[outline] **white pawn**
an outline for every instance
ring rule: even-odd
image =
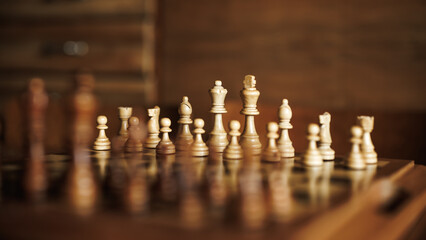
[[[170,141],[169,133],[172,131],[170,127],[171,125],[171,120],[168,118],[162,118],[160,122],[161,127],[160,132],[162,133],[162,137],[156,148],[157,155],[158,154],[163,155],[174,154],[176,151],[175,146],[171,140]]]
[[[269,122],[267,126],[267,128],[268,134],[267,132],[268,143],[266,147],[263,152],[263,160],[272,162],[276,162],[280,161],[280,155],[279,150],[276,144],[276,140],[277,140],[279,136],[278,132],[279,128],[277,123],[275,122]]]
[[[292,111],[289,105],[288,106],[288,101],[287,99],[283,99],[282,104],[279,109],[279,114],[278,112],[280,123],[279,121],[279,126],[281,130],[281,135],[278,141],[278,147],[282,158],[293,158],[295,155],[295,150],[290,139],[289,135],[288,130],[293,128],[293,127],[290,122],[290,121],[292,117]]]
[[[105,130],[108,129],[107,125],[107,117],[103,115],[99,116],[98,115],[97,122],[98,124],[97,129],[99,129],[99,134],[94,144],[94,150],[99,151],[103,151],[110,150],[110,146],[111,144],[107,136],[106,135]]]
[[[304,164],[308,166],[322,166],[323,164],[323,159],[320,152],[317,147],[317,141],[319,141],[319,137],[318,135],[320,131],[319,125],[311,123],[308,127],[307,132],[308,130],[308,134],[307,138],[309,142],[308,148],[305,153],[303,159],[303,164]]]
[[[371,132],[373,131],[374,125],[374,117],[366,116],[358,116],[358,122],[360,126],[361,126],[363,130],[362,143],[361,145],[362,153],[364,157],[367,164],[376,164],[377,162],[377,154],[374,146],[371,139]]]
[[[204,134],[205,130],[203,129],[204,125],[204,120],[200,118],[198,118],[194,120],[194,126],[195,128],[193,132],[195,133],[195,139],[193,143],[192,144],[192,156],[198,157],[207,156],[208,156],[209,152],[209,150],[202,138],[202,134]]]
[[[330,127],[331,117],[330,113],[326,112],[324,114],[320,115],[319,114],[320,130],[320,136],[319,149],[321,153],[324,160],[334,160],[335,158],[335,151],[331,148],[332,138],[331,140]]]
[[[238,142],[238,138],[241,134],[239,131],[240,127],[240,123],[236,120],[232,120],[229,124],[230,132],[229,131],[230,138],[231,136],[230,142],[227,146],[224,151],[224,156],[222,156],[226,159],[242,159],[243,157],[243,152],[242,148],[239,144]]]
[[[363,133],[363,131],[361,127],[357,126],[353,126],[351,129],[352,139],[351,137],[350,141],[352,144],[351,150],[348,157],[346,162],[346,166],[351,169],[362,170],[360,169],[365,169],[366,167],[365,161],[363,157],[360,149],[360,145],[362,141],[361,137]]]

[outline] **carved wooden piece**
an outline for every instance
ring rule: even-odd
[[[320,128],[320,136],[319,149],[324,160],[334,160],[335,156],[335,152],[331,147],[332,140],[331,138],[330,129],[331,115],[327,112],[325,112],[325,113],[319,116]]]
[[[293,128],[293,127],[290,122],[290,121],[292,117],[292,111],[288,103],[288,99],[283,99],[282,104],[279,109],[278,116],[279,114],[279,126],[281,130],[281,135],[278,141],[278,147],[282,158],[293,158],[295,155],[295,150],[290,139],[289,135],[288,130]]]
[[[276,142],[279,136],[278,132],[279,128],[277,123],[275,122],[269,122],[267,126],[267,131],[268,131],[267,135],[268,141],[267,145],[263,152],[262,157],[263,161],[275,162],[279,162],[280,160],[280,153],[278,148]]]
[[[212,103],[212,107],[210,112],[214,114],[214,124],[213,129],[210,133],[209,139],[207,143],[211,151],[223,152],[228,144],[227,134],[224,128],[222,118],[222,114],[227,113],[224,102],[227,93],[227,89],[223,88],[221,80],[215,80],[215,86],[211,89],[209,91],[211,97]]]
[[[243,108],[240,113],[245,115],[245,124],[243,132],[240,139],[240,144],[244,150],[248,150],[253,154],[261,154],[261,144],[255,126],[254,116],[259,115],[259,111],[257,109],[257,101],[259,97],[260,93],[255,87],[256,83],[255,77],[252,75],[246,75],[245,77],[243,90],[239,93],[243,103]]]
[[[317,142],[320,139],[318,135],[320,131],[319,125],[311,123],[308,127],[307,131],[308,133],[307,138],[309,142],[309,143],[308,147],[303,157],[303,164],[307,165],[308,166],[319,166],[323,165],[323,160],[320,152],[317,147]]]
[[[239,131],[240,127],[240,123],[236,120],[233,120],[229,122],[229,129],[230,129],[229,133],[230,137],[231,137],[230,142],[226,148],[225,148],[223,156],[226,159],[242,159],[243,157],[243,150],[241,146],[240,146],[238,142],[238,138],[241,134]]]
[[[362,153],[364,157],[367,164],[377,164],[377,154],[374,146],[371,139],[371,132],[373,131],[374,125],[374,117],[366,116],[358,116],[358,122],[361,127],[363,130],[362,142],[361,145]]]
[[[93,149],[99,151],[104,151],[112,149],[111,148],[111,143],[107,136],[106,135],[105,130],[108,129],[107,125],[107,117],[102,115],[100,116],[98,116],[97,121],[98,124],[97,129],[99,129],[99,134],[95,141]]]
[[[203,129],[204,125],[204,123],[203,119],[197,118],[194,122],[195,129],[194,130],[195,135],[195,139],[191,147],[192,155],[193,156],[197,157],[208,156],[209,152],[209,149],[202,139],[202,134],[204,134],[205,130]]]
[[[159,137],[160,130],[159,123],[160,109],[158,106],[154,106],[156,107],[146,110],[148,111],[148,115],[150,118],[148,121],[147,126],[148,136],[145,142],[144,147],[148,149],[155,149],[158,144],[161,140]]]
[[[172,154],[176,153],[175,145],[173,143],[170,139],[169,134],[172,130],[170,127],[171,125],[171,120],[168,118],[162,118],[160,123],[161,127],[160,132],[162,133],[162,137],[161,140],[157,146],[156,151],[157,154],[162,155]]]
[[[362,140],[361,138],[363,134],[363,131],[361,127],[357,126],[353,126],[351,129],[351,133],[352,137],[350,141],[352,144],[351,150],[346,161],[346,166],[351,169],[357,169],[355,170],[365,169],[366,167],[365,160],[362,154],[360,147]]]
[[[189,150],[190,147],[194,140],[190,130],[190,124],[192,124],[191,116],[192,112],[192,107],[187,96],[184,96],[178,110],[180,117],[178,121],[179,125],[179,127],[175,143],[176,149],[176,151],[185,151]]]

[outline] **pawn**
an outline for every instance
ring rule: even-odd
[[[323,159],[320,152],[317,147],[317,141],[321,140],[320,139],[318,135],[320,131],[319,125],[311,123],[308,127],[308,134],[307,138],[309,142],[308,148],[305,153],[303,159],[303,164],[307,165],[308,166],[319,166],[323,165]]]
[[[204,124],[204,120],[200,118],[198,118],[194,120],[194,127],[195,127],[194,131],[195,135],[195,139],[193,143],[191,148],[192,150],[192,156],[198,157],[207,156],[208,156],[209,153],[208,148],[204,141],[203,142],[202,136],[205,132],[204,128],[203,130]]]
[[[97,122],[98,124],[97,129],[99,129],[99,134],[94,144],[94,150],[99,151],[105,151],[110,150],[110,147],[111,143],[107,136],[106,135],[105,130],[108,129],[107,122],[107,117],[103,115],[99,116],[98,115]]]
[[[232,120],[229,124],[230,132],[229,131],[230,138],[231,136],[230,142],[227,146],[224,151],[224,158],[227,159],[242,159],[243,157],[243,152],[242,148],[239,144],[238,142],[238,138],[241,134],[239,131],[240,127],[240,123],[236,120]]]
[[[141,130],[139,126],[139,119],[136,117],[131,117],[129,120],[128,137],[128,138],[125,144],[125,148],[126,152],[130,152],[132,153],[137,152],[141,152],[142,150],[142,135]]]
[[[269,122],[267,126],[267,130],[268,132],[267,136],[268,140],[268,143],[263,153],[263,160],[272,162],[276,162],[280,161],[280,153],[278,148],[276,144],[276,141],[279,137],[278,131],[279,129],[278,124],[275,122]]]
[[[346,162],[346,166],[351,169],[361,170],[366,168],[366,164],[361,151],[360,146],[362,142],[361,135],[362,137],[363,132],[362,128],[358,126],[353,126],[351,129],[352,138],[350,140],[351,144],[352,142],[351,152],[350,152]]]
[[[160,142],[158,144],[156,150],[157,154],[162,155],[174,154],[176,151],[175,146],[169,137],[169,133],[172,131],[170,127],[171,125],[171,120],[168,118],[162,118],[160,123],[161,127],[160,131],[162,134],[162,138]]]

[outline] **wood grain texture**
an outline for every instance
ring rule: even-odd
[[[176,1],[162,0],[163,9],[161,31],[163,45],[160,53],[161,63],[161,94],[165,104],[173,104],[183,95],[187,95],[198,103],[194,108],[195,112],[209,108],[209,101],[205,93],[214,80],[220,79],[229,91],[227,99],[238,99],[238,95],[244,75],[251,74],[256,76],[258,88],[261,92],[259,103],[274,103],[286,97],[296,106],[335,109],[412,110],[426,110],[426,96],[422,93],[425,88],[426,42],[426,3],[417,0],[401,1],[316,1],[312,0],[292,1],[267,0],[263,1],[222,0],[216,1]]]

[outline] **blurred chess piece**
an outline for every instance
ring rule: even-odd
[[[227,90],[222,85],[222,81],[216,79],[215,86],[211,89],[209,91],[211,97],[212,103],[212,107],[210,112],[214,114],[214,124],[213,129],[210,133],[210,136],[208,141],[208,145],[211,151],[223,152],[225,148],[228,144],[227,134],[224,128],[222,119],[222,115],[227,112],[225,108],[225,98],[227,94]]]
[[[307,138],[309,142],[308,147],[304,155],[302,160],[304,165],[311,166],[319,166],[323,165],[323,159],[321,154],[317,147],[317,142],[321,139],[318,135],[320,131],[320,129],[318,125],[312,123],[308,125],[308,133]]]
[[[281,135],[278,141],[278,147],[282,158],[293,158],[295,155],[295,150],[290,139],[288,130],[294,128],[290,122],[290,121],[292,117],[292,111],[288,103],[288,99],[283,99],[282,104],[279,109],[278,116],[279,114],[279,126],[281,130]]]
[[[48,97],[45,91],[45,86],[43,80],[35,78],[30,80],[28,92],[27,91],[27,101],[26,105],[27,109],[27,131],[28,138],[29,156],[25,166],[24,181],[24,188],[28,199],[33,202],[38,202],[44,200],[47,187],[47,179],[45,165],[45,157],[44,144],[46,127],[45,126],[45,119],[48,102]]]
[[[377,164],[377,154],[374,146],[371,139],[371,132],[373,131],[374,125],[374,117],[366,116],[358,116],[358,122],[361,127],[363,130],[362,143],[361,145],[362,153],[364,157],[367,164]]]
[[[139,119],[136,117],[131,117],[129,121],[128,136],[128,138],[125,144],[125,148],[126,152],[132,153],[136,152],[140,152],[143,150],[142,139],[143,135],[142,130],[139,125],[140,125]]]
[[[280,155],[279,150],[276,144],[276,140],[277,140],[279,136],[278,132],[279,128],[277,123],[275,122],[269,122],[267,126],[267,132],[268,143],[266,147],[263,152],[263,156],[262,157],[264,161],[273,162],[279,162],[280,160]]]
[[[147,123],[148,137],[145,142],[144,147],[148,149],[155,149],[160,141],[159,135],[160,131],[159,123],[160,109],[158,106],[153,107],[155,108],[148,109],[148,115],[150,118]]]
[[[73,131],[73,161],[71,165],[68,183],[68,199],[72,207],[76,210],[78,214],[87,215],[94,211],[97,198],[97,185],[95,182],[93,170],[91,164],[90,157],[88,149],[94,132],[93,125],[97,103],[95,97],[92,92],[94,85],[94,77],[90,74],[82,73],[77,75],[77,89],[72,100],[74,114]]]
[[[180,105],[178,112],[180,116],[180,119],[178,120],[179,126],[177,134],[175,143],[176,151],[188,151],[190,148],[194,140],[189,127],[193,122],[191,119],[192,110],[192,106],[189,102],[188,96],[184,96]]]
[[[261,154],[262,148],[258,135],[256,131],[254,117],[260,113],[257,109],[257,103],[260,93],[256,88],[256,81],[254,75],[246,75],[243,83],[244,87],[240,94],[243,104],[243,108],[240,113],[245,116],[245,124],[243,132],[240,138],[240,144],[244,151],[249,150],[253,154]]]
[[[107,122],[107,117],[103,115],[99,115],[101,116],[98,116],[97,121],[98,124],[97,129],[99,129],[99,134],[95,141],[94,146],[94,150],[99,151],[106,151],[110,150],[111,146],[110,147],[111,143],[106,135],[106,134],[105,130],[108,129]]]
[[[97,105],[97,101],[93,93],[94,83],[94,78],[92,74],[82,72],[76,75],[76,83],[77,85],[76,90],[72,99],[72,104],[73,108],[74,118],[73,126],[71,135],[73,140],[74,150],[80,150],[80,148],[87,149],[94,136],[94,132],[93,123],[95,119],[95,114]]]
[[[323,113],[325,114],[319,115],[320,129],[320,136],[319,149],[324,160],[334,160],[335,156],[335,152],[331,147],[332,140],[331,138],[330,129],[331,115],[327,112]]]

